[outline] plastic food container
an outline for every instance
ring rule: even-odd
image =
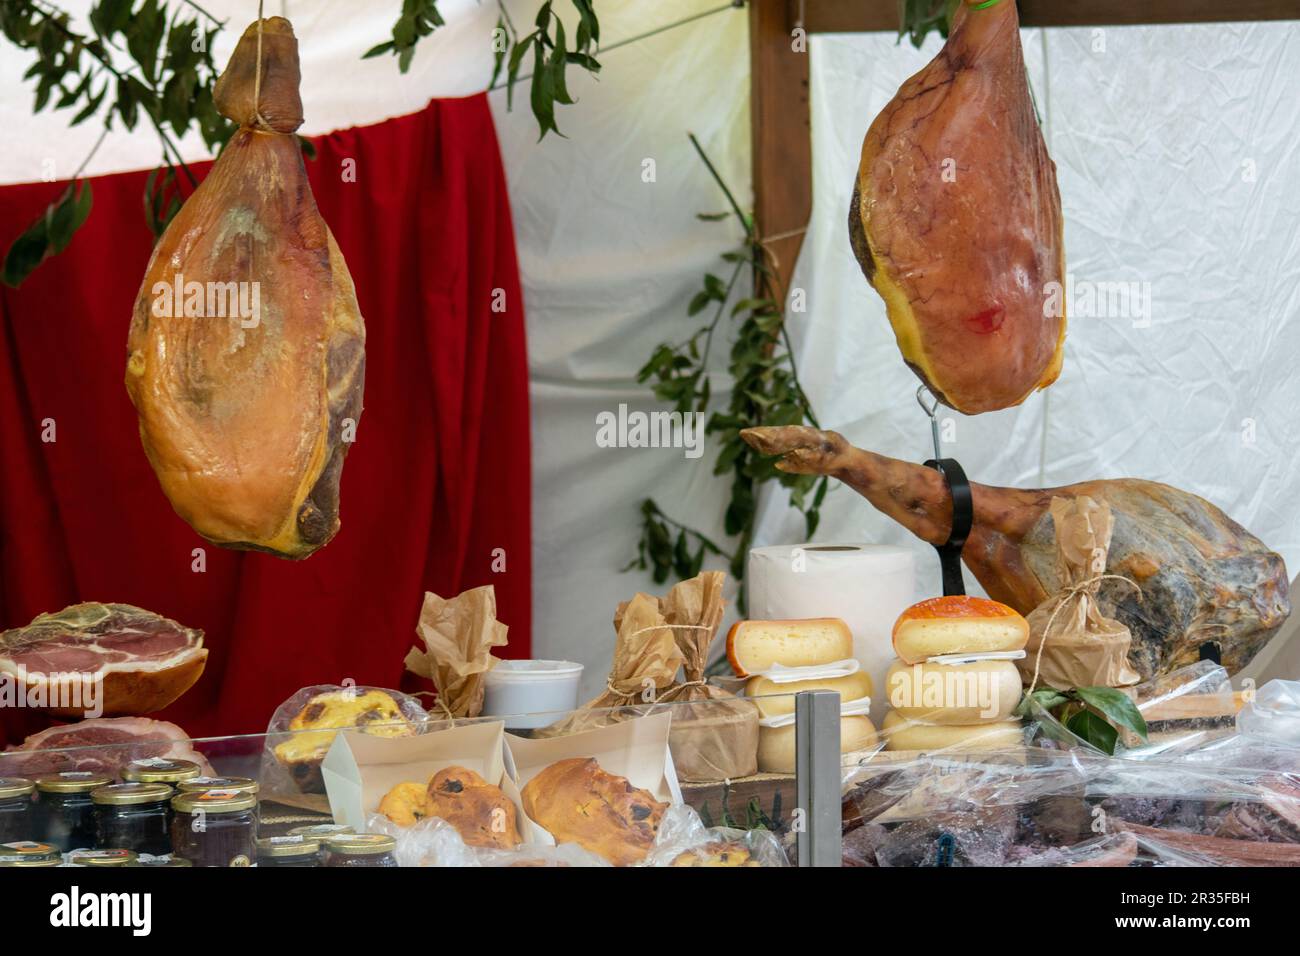
[[[550,725],[560,718],[559,712],[571,711],[578,706],[578,687],[584,665],[566,661],[542,660],[503,660],[486,674],[483,716],[504,716],[506,727],[513,729],[530,729]],[[538,714],[531,719],[519,715]]]

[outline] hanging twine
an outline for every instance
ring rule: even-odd
[[[260,88],[262,69],[263,28],[263,0],[259,0],[258,7],[257,36],[254,88],[254,104],[253,127],[259,129],[270,131],[269,125],[260,112]]]
[[[803,235],[807,230],[807,226],[763,237],[757,241],[762,250],[764,258],[769,261],[773,271],[780,271],[780,259],[772,248],[771,244],[787,239]]]
[[[647,632],[660,629],[687,629],[711,631],[715,628],[703,625],[671,624],[659,624],[641,628],[627,635],[628,639]],[[640,692],[624,692],[617,689],[614,685],[615,674],[612,670],[607,680],[606,689],[608,693],[625,701],[638,697]],[[678,687],[703,686],[707,683],[703,680],[683,682],[682,684],[674,685]]]
[[[1140,587],[1129,578],[1118,574],[1098,574],[1073,585],[1061,589],[1058,593],[1064,595],[1050,616],[1044,628],[1035,657],[1034,673],[1027,694],[1033,694],[1039,679],[1041,657],[1053,625],[1060,611],[1071,601],[1080,597],[1089,598],[1091,589],[1102,581],[1110,579],[1121,581],[1133,587],[1138,593],[1138,600],[1142,599]]]
[[[440,708],[446,719],[454,726],[457,717],[444,702],[440,691],[416,691],[413,696],[422,697],[431,697],[435,698],[433,704]]]

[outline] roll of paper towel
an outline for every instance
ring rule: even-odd
[[[750,619],[787,619],[835,617],[845,620],[854,635],[854,654],[873,681],[871,717],[878,725],[888,707],[884,677],[895,656],[892,645],[892,628],[900,613],[913,603],[914,561],[912,553],[902,547],[861,543],[836,543],[761,547],[750,550],[748,561],[749,613]]]

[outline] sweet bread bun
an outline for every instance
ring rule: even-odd
[[[289,723],[290,734],[273,748],[276,758],[284,765],[302,792],[325,792],[319,767],[340,728],[355,728],[363,733],[384,737],[414,736],[418,729],[403,712],[397,700],[384,690],[359,691],[353,687],[320,693],[310,698]]]
[[[753,858],[748,848],[737,842],[715,841],[686,851],[675,857],[670,865],[674,867],[758,867],[762,865]]]
[[[1011,716],[1021,699],[1022,685],[1020,673],[1014,662],[991,660],[957,665],[895,662],[888,671],[885,680],[885,698],[900,718],[938,724],[961,725],[1003,720]]]
[[[520,842],[517,809],[500,788],[490,784],[474,771],[458,766],[450,766],[434,774],[426,786],[413,782],[401,783],[390,789],[380,802],[378,811],[399,826],[411,826],[428,817],[437,817],[454,826],[468,846],[513,850]]]
[[[792,667],[822,665],[853,657],[853,640],[851,631],[845,622],[837,618],[815,618],[809,619],[772,621],[758,620],[739,621],[731,627],[727,640],[727,657],[737,676],[746,677],[763,671],[776,664]]]
[[[901,614],[893,627],[893,646],[898,657],[909,664],[921,662],[935,656],[958,653],[984,653],[1021,650],[1027,645],[1030,627],[1024,617],[1008,606],[992,600],[962,595],[933,598],[914,604]]]
[[[840,694],[842,703],[872,696],[873,688],[870,674],[865,671],[859,671],[848,676],[781,683],[777,683],[766,677],[753,677],[746,683],[745,694],[758,709],[762,717],[773,717],[792,713],[795,708],[795,693],[813,690],[829,690]]]
[[[486,848],[513,849],[521,842],[516,807],[498,786],[490,784],[476,772],[460,766],[452,766],[439,771],[430,780],[427,789],[427,806],[429,815],[443,819],[455,827],[467,845]]]
[[[428,800],[425,786],[414,782],[404,782],[390,789],[379,803],[378,812],[401,827],[411,826],[430,815],[428,808]]]
[[[669,804],[657,801],[650,792],[635,787],[625,778],[605,772],[594,758],[577,757],[559,761],[543,769],[528,782],[521,793],[524,810],[530,818],[551,833],[557,843],[574,842],[616,866],[631,865],[641,861],[653,845],[658,828]]]
[[[887,750],[950,751],[964,752],[1017,750],[1023,748],[1023,729],[1019,721],[1002,721],[968,725],[940,725],[909,720],[890,710],[883,720],[881,731]]]
[[[796,772],[796,724],[790,724],[780,727],[761,727],[759,736],[758,767],[760,772],[791,774]],[[876,729],[867,716],[849,716],[840,718],[841,754],[876,746],[878,739]]]

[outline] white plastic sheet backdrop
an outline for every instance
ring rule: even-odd
[[[1071,315],[1063,374],[1055,385],[1017,408],[970,418],[946,409],[944,456],[960,459],[973,481],[1043,488],[1094,478],[1138,477],[1169,483],[1209,499],[1283,555],[1293,576],[1300,568],[1300,474],[1294,454],[1300,434],[1300,378],[1293,369],[1300,346],[1300,125],[1300,24],[1274,23],[1021,31],[1030,78],[1057,170],[1064,210],[1067,272],[1078,282],[1149,282],[1150,319]],[[918,381],[899,359],[882,303],[863,278],[846,240],[846,215],[864,132],[901,83],[940,48],[934,36],[920,52],[888,35],[814,35],[810,45],[815,209],[792,285],[807,290],[808,312],[791,324],[801,377],[822,422],[861,447],[916,462],[932,456],[928,422],[913,398]],[[828,495],[819,536],[898,543],[917,549],[919,594],[935,594],[940,587],[935,553],[845,487]],[[802,521],[779,491],[762,501],[759,543],[798,540]]]
[[[1022,40],[1065,205],[1067,266],[1078,280],[1150,282],[1150,325],[1126,319],[1072,317],[1064,374],[1054,387],[1016,409],[970,419],[950,412],[952,441],[944,447],[979,481],[1029,486],[1124,475],[1166,481],[1210,498],[1300,568],[1300,474],[1294,461],[1300,381],[1291,369],[1300,348],[1300,114],[1300,25],[1272,23],[1105,29],[1103,53],[1092,30],[1023,31]],[[633,374],[658,341],[681,341],[699,324],[685,310],[702,277],[739,238],[733,224],[700,222],[694,213],[726,208],[685,137],[694,130],[741,201],[749,195],[747,15],[733,9],[604,55],[599,81],[573,72],[571,90],[581,102],[557,113],[565,137],[538,142],[524,87],[512,113],[502,91],[491,94],[512,200],[530,335],[534,461],[535,654],[586,663],[585,695],[600,687],[611,655],[613,608],[637,589],[656,590],[646,575],[618,571],[634,553],[640,500],[652,495],[674,516],[720,538],[726,483],[711,476],[712,452],[688,461],[679,450],[598,448],[595,416],[605,410],[658,408]],[[808,312],[792,320],[801,375],[823,422],[865,448],[919,461],[930,455],[927,424],[913,398],[916,381],[899,359],[882,307],[849,253],[844,221],[862,135],[879,108],[939,47],[934,38],[922,52],[877,34],[814,37],[811,42],[815,209],[795,281],[808,294]],[[268,0],[266,12],[290,15],[302,43],[307,134],[371,122],[419,109],[429,97],[467,95],[489,84],[494,3],[442,0],[448,25],[423,43],[405,77],[389,57],[360,62],[358,53],[386,37],[394,11],[340,0]],[[95,142],[94,123],[67,131],[65,113],[30,115],[31,89],[20,79],[30,60],[0,44],[1,183],[41,179],[48,157],[66,177]],[[828,496],[819,539],[869,539],[915,547],[922,594],[938,588],[933,552],[842,487]],[[610,0],[599,7],[605,45],[719,6],[719,0]],[[111,134],[87,171],[92,174],[151,166],[158,156],[152,133]],[[761,507],[758,544],[802,540],[802,520],[774,493]],[[232,23],[214,55],[222,63],[256,4],[211,0],[204,6]],[[511,0],[514,22],[529,24],[536,2]],[[188,159],[204,157],[193,135],[181,147]],[[83,13],[87,0],[64,0],[63,8]]]
[[[606,54],[599,79],[573,75],[569,87],[579,104],[556,112],[565,140],[549,135],[540,144],[524,91],[508,114],[502,92],[491,98],[509,182],[524,293],[529,340],[533,442],[534,655],[575,660],[586,665],[580,695],[587,700],[603,688],[612,656],[615,606],[639,590],[663,593],[644,573],[619,571],[635,556],[641,500],[653,496],[667,512],[722,541],[721,517],[728,498],[728,483],[711,475],[716,448],[688,461],[680,449],[601,448],[596,445],[597,415],[627,404],[631,410],[661,410],[645,386],[635,383],[635,373],[659,342],[685,340],[708,316],[687,317],[687,307],[707,272],[727,268],[720,256],[744,238],[735,222],[703,222],[695,214],[725,210],[728,205],[686,137],[693,132],[742,204],[750,194],[748,31],[745,10],[728,10]],[[605,45],[722,5],[720,0],[660,0],[655,4],[601,1],[599,11]],[[714,348],[715,371],[725,372],[726,345]],[[714,395],[725,404],[726,394],[719,379]],[[654,181],[646,182],[647,162],[653,162]]]

